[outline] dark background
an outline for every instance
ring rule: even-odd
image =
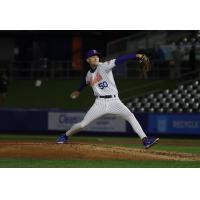
[[[20,50],[20,55],[15,59],[20,60],[29,60],[33,59],[34,54],[32,50],[33,42],[37,42],[39,44],[38,49],[38,56],[42,57],[45,56],[53,60],[71,60],[72,52],[71,44],[73,37],[80,37],[82,41],[82,51],[85,52],[90,49],[99,49],[105,57],[106,51],[106,46],[107,42],[113,40],[130,35],[134,33],[141,32],[139,31],[128,31],[123,30],[123,31],[118,30],[114,31],[113,30],[107,31],[96,30],[92,31],[88,30],[72,31],[74,30],[68,31],[70,30],[64,31],[50,30],[42,31],[38,30],[30,31],[0,31],[0,39],[10,38],[14,39],[15,48],[17,46]]]

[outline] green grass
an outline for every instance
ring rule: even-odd
[[[0,140],[19,140],[17,141],[22,140],[22,141],[25,140],[40,140],[38,141],[42,140],[42,141],[46,140],[51,141],[55,141],[57,137],[58,136],[52,135],[38,135],[22,134],[9,134],[1,133],[0,136]]]
[[[79,80],[50,80],[43,83],[41,87],[35,87],[34,81],[19,80],[15,81],[12,81],[9,86],[8,95],[6,100],[4,106],[9,107],[17,107],[30,108],[28,107],[37,108],[54,108],[73,109],[77,110],[79,109],[83,110],[87,110],[93,103],[95,99],[91,88],[87,87],[81,94],[80,99],[73,100],[69,98],[70,93],[78,88],[79,84]],[[152,81],[142,80],[126,80],[120,79],[122,80],[116,80],[116,82],[120,95],[119,93],[121,99],[131,96],[136,96],[147,91],[158,89],[164,89],[168,87],[174,87],[176,82],[174,81],[156,81],[150,80]],[[150,85],[144,88],[136,89],[135,88],[146,86],[146,85]],[[132,88],[130,91],[122,92],[126,90]],[[153,86],[152,83],[156,83]]]
[[[200,161],[196,162],[192,161],[191,162],[187,161],[140,161],[116,160],[52,160],[30,159],[26,159],[18,158],[20,159],[12,158],[0,158],[0,167],[3,168],[56,168],[199,168],[200,166]]]

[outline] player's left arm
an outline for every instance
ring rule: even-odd
[[[149,72],[150,70],[150,61],[148,57],[144,54],[127,54],[129,55],[122,56],[116,59],[115,62],[116,65],[119,65],[129,60],[135,60],[135,59],[139,61],[139,63],[143,64],[144,71]]]
[[[122,56],[107,62],[108,63],[108,67],[106,68],[111,69],[116,66],[120,65],[129,60],[139,60],[139,62],[143,64],[144,70],[148,72],[149,70],[150,72],[150,62],[148,57],[144,54],[127,54],[129,55]]]
[[[142,58],[143,54],[130,54],[122,56],[121,56],[115,59],[115,64],[118,65],[119,65],[129,60],[133,60]]]

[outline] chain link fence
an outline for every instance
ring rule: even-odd
[[[42,79],[46,80],[51,79],[51,80],[58,79],[69,79],[80,78],[83,74],[82,70],[77,70],[72,67],[72,62],[68,61],[64,61],[60,60],[60,61],[35,62],[33,61],[15,61],[11,62],[7,61],[0,62],[0,72],[6,72],[10,80],[31,80]],[[130,79],[146,79],[155,80],[176,79],[176,68],[168,63],[161,63],[158,61],[154,60],[152,64],[152,70],[147,74],[143,73],[142,66],[136,61],[129,61],[113,69],[114,76],[117,78]],[[183,74],[190,71],[189,65],[186,65],[181,69]]]

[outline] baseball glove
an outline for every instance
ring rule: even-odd
[[[149,72],[151,70],[151,66],[149,58],[148,58],[144,53],[140,59],[139,60],[139,64],[140,62],[143,66],[143,70],[147,72]]]

